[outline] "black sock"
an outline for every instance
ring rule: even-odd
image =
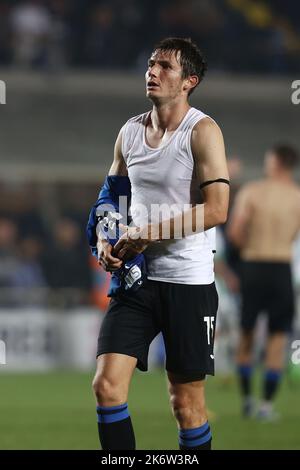
[[[199,446],[191,447],[185,446],[180,444],[179,446],[180,450],[185,450],[189,451],[196,450],[211,450],[211,445],[212,439],[209,440],[203,444]]]
[[[180,429],[179,434],[179,446],[180,450],[211,450],[211,444],[212,438],[208,421],[205,424],[197,428],[187,429]]]
[[[265,401],[271,401],[274,397],[279,385],[282,373],[281,370],[277,370],[267,369],[265,372],[264,379],[263,396]]]
[[[250,365],[239,365],[238,368],[238,372],[240,387],[243,396],[248,398],[251,394],[251,386],[252,370],[252,366]]]
[[[135,438],[132,423],[128,411],[128,405],[126,404],[110,407],[97,406],[98,426],[99,438],[103,450],[135,450]]]

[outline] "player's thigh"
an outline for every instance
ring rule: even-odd
[[[111,382],[120,382],[129,384],[131,378],[137,363],[137,358],[123,354],[115,353],[109,353],[98,356],[95,377],[104,377]]]

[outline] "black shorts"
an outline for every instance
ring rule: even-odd
[[[259,313],[265,312],[268,317],[268,328],[271,333],[280,332],[287,332],[291,331],[294,312],[294,295],[292,281],[291,269],[289,263],[269,262],[242,262],[242,281],[241,285],[242,297],[242,305],[241,326],[244,331],[249,331],[253,330]]]
[[[148,371],[148,354],[150,343],[161,330],[164,339],[166,354],[166,370],[188,380],[203,380],[206,374],[214,375],[214,356],[213,350],[218,299],[215,283],[208,285],[187,285],[148,280],[146,284],[132,295],[121,294],[111,300],[109,307],[101,326],[98,341],[97,356],[106,353],[119,353],[129,355],[137,358],[137,367],[142,371]]]

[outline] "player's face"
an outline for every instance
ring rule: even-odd
[[[167,51],[162,51],[156,50],[151,56],[148,62],[148,69],[145,75],[146,81],[146,96],[155,102],[163,102],[171,100],[181,95],[186,94],[185,83],[187,82],[182,77],[182,68],[179,61],[180,59],[179,53]]]

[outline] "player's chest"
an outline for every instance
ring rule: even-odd
[[[192,181],[193,169],[193,165],[185,157],[179,153],[170,153],[162,151],[155,155],[151,154],[135,155],[135,157],[131,159],[131,163],[128,166],[128,174],[132,185],[136,187],[150,187],[154,188],[165,187],[171,187],[178,188],[178,185]]]
[[[174,133],[174,131],[165,131],[164,133],[156,131],[147,127],[145,130],[145,141],[147,145],[151,148],[160,150],[159,149],[168,144],[168,143],[171,139]]]

